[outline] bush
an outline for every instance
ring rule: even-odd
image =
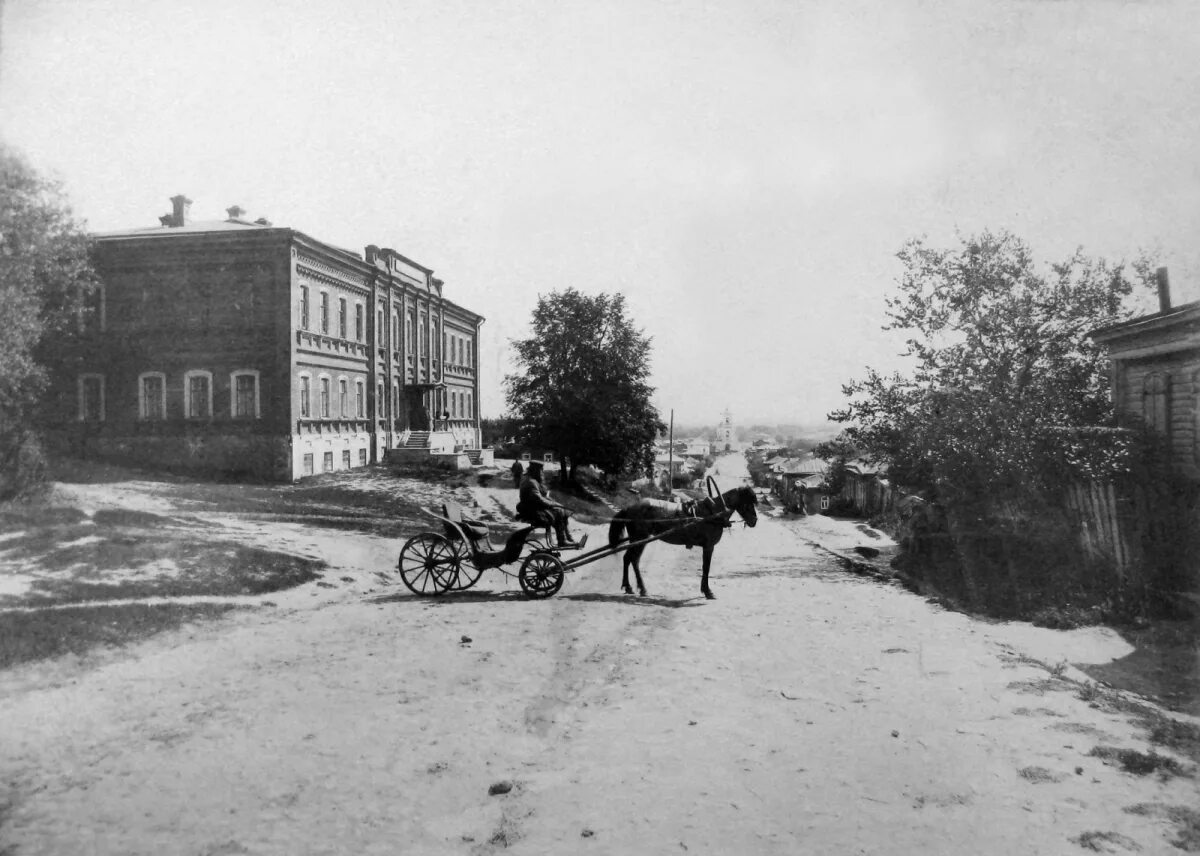
[[[15,429],[0,438],[0,501],[27,498],[36,494],[45,487],[47,480],[47,464],[37,437],[29,430]]]

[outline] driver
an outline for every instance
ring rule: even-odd
[[[533,460],[528,466],[528,471],[520,482],[519,499],[516,509],[519,518],[529,522],[545,526],[552,526],[556,533],[559,547],[577,547],[568,530],[569,511],[562,505],[549,499],[548,490],[543,483],[543,463]]]

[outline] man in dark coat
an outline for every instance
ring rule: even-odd
[[[568,530],[568,521],[569,513],[566,508],[550,499],[542,480],[543,470],[542,462],[534,461],[529,464],[527,473],[521,481],[519,491],[519,499],[516,509],[518,518],[524,521],[544,526],[552,526],[555,530],[560,548],[576,546]]]

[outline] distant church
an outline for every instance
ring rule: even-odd
[[[718,428],[718,445],[724,451],[731,451],[734,438],[734,432],[731,412],[727,407],[723,414],[722,420]]]

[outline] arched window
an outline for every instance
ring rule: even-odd
[[[256,419],[260,418],[259,370],[235,370],[230,377],[230,404],[231,416],[236,419]]]
[[[338,413],[339,417],[344,419],[350,417],[349,384],[348,379],[343,376],[338,378]]]
[[[87,373],[78,377],[79,420],[90,422],[101,422],[105,420],[105,378],[103,374]]]
[[[326,419],[330,418],[331,381],[328,375],[319,375],[319,409],[318,414],[319,418]]]
[[[146,372],[139,375],[138,380],[138,391],[139,419],[147,421],[158,421],[166,418],[166,395],[165,374],[161,372]]]
[[[184,380],[184,413],[186,418],[193,419],[208,419],[212,417],[212,373],[206,370],[192,370],[185,373]]]
[[[300,392],[300,417],[303,419],[311,418],[311,375],[304,373],[299,376]]]

